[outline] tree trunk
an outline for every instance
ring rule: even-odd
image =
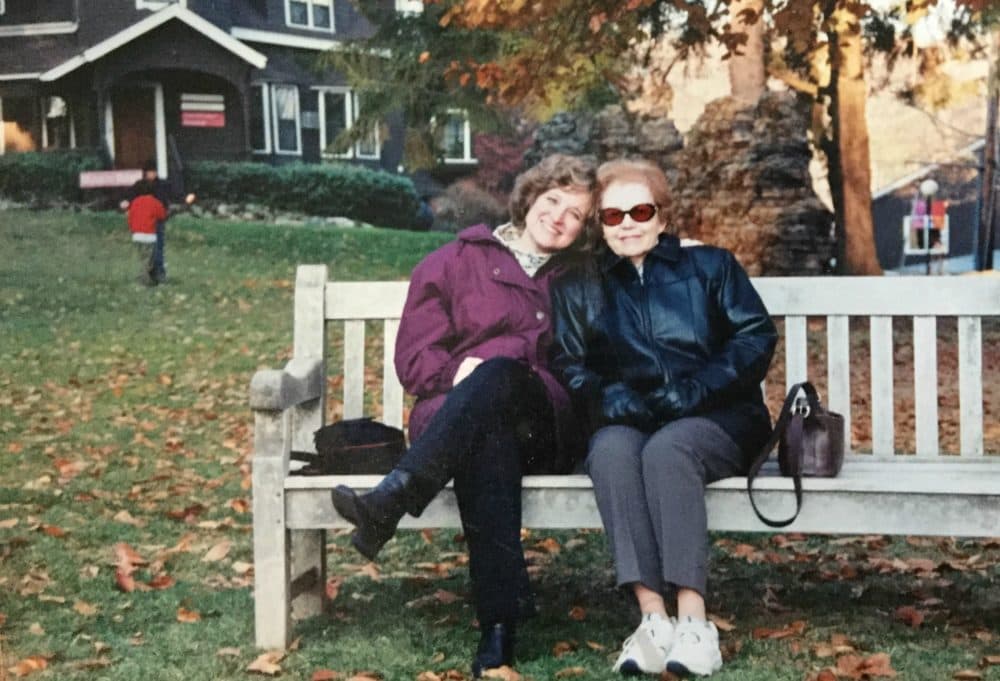
[[[763,0],[733,0],[730,4],[730,31],[735,34],[746,34],[746,41],[739,48],[739,53],[730,57],[728,67],[731,94],[739,100],[748,104],[755,104],[766,89],[766,76],[764,58]],[[752,23],[746,24],[741,13],[745,11],[753,11],[755,18]]]
[[[829,158],[831,189],[834,201],[839,270],[844,273],[859,275],[877,275],[883,273],[876,254],[871,203],[871,176],[869,142],[866,117],[867,90],[865,81],[860,18],[839,1],[829,16],[828,31],[831,65],[831,115],[833,128],[832,153]]]
[[[1000,29],[994,29],[987,95],[987,121],[979,202],[980,208],[978,219],[975,260],[975,269],[979,271],[993,269],[993,237],[996,214],[997,195],[996,176],[998,107],[1000,107]]]

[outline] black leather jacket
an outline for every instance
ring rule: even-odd
[[[748,455],[756,453],[770,435],[770,419],[759,385],[767,372],[777,340],[776,328],[744,270],[728,250],[706,246],[681,248],[678,238],[664,234],[644,260],[642,278],[630,261],[610,253],[602,254],[592,268],[574,270],[556,282],[552,289],[555,339],[550,365],[569,390],[582,414],[589,415],[592,429],[611,423],[628,423],[649,431],[681,416],[702,415],[718,423]]]

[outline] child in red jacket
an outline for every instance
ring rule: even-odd
[[[128,204],[127,221],[139,256],[140,266],[139,282],[147,286],[155,286],[160,282],[155,261],[155,251],[157,240],[157,224],[167,220],[167,210],[163,203],[154,196],[152,184],[143,184],[138,187],[137,196]]]

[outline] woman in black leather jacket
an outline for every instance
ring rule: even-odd
[[[677,237],[668,233],[669,199],[666,177],[658,167],[645,161],[611,161],[598,170],[598,205],[605,246],[590,271],[574,271],[553,287],[555,341],[552,366],[581,410],[589,415],[593,434],[586,463],[615,560],[618,583],[636,594],[643,620],[626,641],[614,669],[623,673],[672,673],[708,675],[722,668],[717,629],[706,617],[705,604],[708,546],[704,485],[720,478],[745,474],[753,454],[767,441],[772,424],[759,387],[770,363],[777,337],[773,322],[745,272],[729,251],[709,246],[682,247]],[[676,590],[677,620],[667,617],[663,593]]]

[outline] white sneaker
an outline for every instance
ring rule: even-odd
[[[622,651],[613,667],[613,671],[629,675],[645,673],[654,674],[661,674],[665,667],[666,659],[674,640],[674,624],[670,619],[655,613],[650,613],[645,615],[634,633],[624,641]]]
[[[720,648],[717,628],[712,622],[687,617],[677,622],[675,630],[674,643],[667,658],[665,665],[667,671],[680,676],[691,675],[708,676],[720,670],[723,663]]]

